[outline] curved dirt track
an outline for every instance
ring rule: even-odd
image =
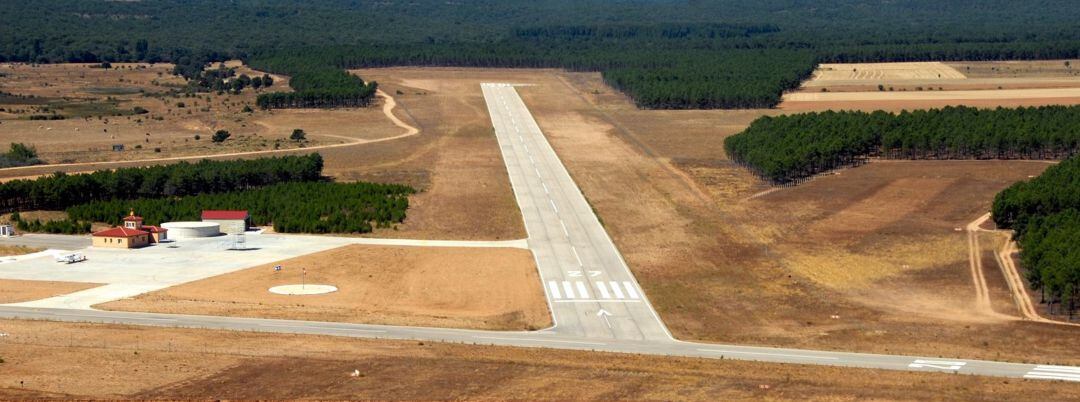
[[[1018,251],[1015,241],[1008,239],[1003,247],[995,253],[995,257],[1001,269],[1022,319],[1035,322],[1080,327],[1080,324],[1060,321],[1045,318],[1040,315],[1027,291],[1026,286],[1011,256]],[[991,218],[991,214],[987,213],[968,224],[966,228],[969,245],[969,261],[976,290],[976,308],[983,313],[1000,316],[1005,316],[992,310],[989,294],[980,256],[981,252],[978,239],[978,232],[1003,233],[1003,231],[982,229],[981,225]]]
[[[393,124],[404,129],[404,133],[390,137],[368,140],[332,135],[331,137],[349,140],[351,142],[323,145],[294,149],[284,149],[238,152],[172,157],[117,161],[87,162],[35,165],[6,168],[0,169],[0,172],[10,172],[24,170],[77,167],[93,167],[92,169],[67,171],[68,173],[94,170],[112,165],[136,165],[148,163],[194,160],[209,158],[220,158],[235,157],[282,153],[293,153],[303,151],[316,151],[325,149],[346,147],[395,140],[419,134],[419,129],[403,121],[393,114],[393,110],[396,106],[396,100],[379,89],[376,94],[384,99],[382,111]]]

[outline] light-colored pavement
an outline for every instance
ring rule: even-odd
[[[551,308],[555,325],[552,331],[559,334],[599,339],[609,338],[635,340],[672,341],[671,337],[644,295],[618,251],[584,197],[551,147],[513,86],[506,84],[481,84],[512,186],[528,232],[530,248],[533,252]]]
[[[390,246],[443,247],[528,248],[526,240],[494,241],[454,241],[368,238],[301,235],[258,234],[247,235],[243,250],[234,250],[233,238],[226,236],[197,239],[185,239],[134,250],[87,248],[79,251],[86,257],[86,261],[70,264],[57,263],[49,252],[23,258],[0,259],[0,279],[101,283],[106,285],[60,296],[16,304],[16,306],[33,307],[88,309],[94,305],[158,290],[172,286],[351,244]],[[70,236],[73,244],[81,244],[85,236]],[[50,242],[63,243],[61,236],[49,236]],[[83,246],[66,249],[78,250]],[[34,238],[27,234],[24,238]]]
[[[608,237],[513,88],[507,85],[485,84],[483,88],[499,141],[529,234],[528,246],[534,252],[557,325],[549,329],[532,332],[503,332],[302,321],[104,311],[83,309],[0,306],[0,318],[11,318],[214,329],[369,338],[422,340],[473,344],[552,348],[785,363],[823,365],[1073,381],[1080,382],[1080,367],[1010,363],[949,358],[888,355],[726,345],[684,342],[671,339]]]

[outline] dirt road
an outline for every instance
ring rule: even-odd
[[[282,153],[308,152],[334,148],[347,147],[395,140],[419,134],[419,129],[403,121],[393,114],[396,104],[392,97],[380,90],[376,95],[384,99],[383,112],[393,124],[404,129],[404,133],[396,136],[367,140],[334,135],[330,137],[347,140],[348,142],[343,143],[322,145],[296,149],[282,149],[225,153],[172,157],[119,161],[86,162],[23,166],[0,169],[0,172],[10,172],[24,170],[44,170],[59,168],[77,168],[66,172],[70,173],[97,170],[117,165],[127,165],[132,166],[165,162],[186,161],[210,158],[222,158],[267,155]],[[88,169],[78,169],[84,166]],[[31,175],[23,178],[35,177]]]

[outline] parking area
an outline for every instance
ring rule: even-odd
[[[106,285],[66,295],[18,304],[22,306],[45,307],[86,308],[104,302],[121,299],[183,283],[219,275],[254,266],[339,247],[355,241],[349,238],[263,234],[245,236],[245,243],[239,250],[232,236],[197,239],[188,239],[137,249],[86,248],[90,240],[82,236],[57,237],[49,239],[33,239],[41,235],[19,237],[15,239],[50,240],[54,243],[43,247],[69,244],[83,247],[68,247],[63,250],[77,251],[85,255],[86,261],[70,264],[58,263],[50,253],[41,253],[32,257],[0,263],[0,279],[101,283]]]

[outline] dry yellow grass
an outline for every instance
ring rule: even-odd
[[[239,332],[0,320],[0,330],[8,334],[1,343],[0,399],[60,398],[65,399],[346,399],[639,400],[963,400],[1074,400],[1080,397],[1080,387],[1054,382],[953,375],[678,358],[541,349],[457,345],[425,342],[386,341]],[[359,369],[357,378],[349,374]]]
[[[827,63],[819,65],[814,74],[813,80],[823,81],[862,80],[884,81],[910,79],[930,80],[939,79],[965,79],[965,75],[948,65],[940,62],[899,62],[897,63],[869,63],[831,64]]]
[[[71,293],[99,286],[100,284],[71,282],[39,281],[14,280],[0,279],[0,303],[17,303],[42,299]]]
[[[352,245],[180,285],[128,299],[102,304],[98,308],[114,310],[352,322],[400,325],[512,330],[540,329],[552,325],[539,279],[530,251],[517,249],[431,248]],[[306,283],[334,285],[339,291],[322,295],[297,296],[279,295],[268,292],[269,287],[301,283],[302,269],[307,270]],[[272,268],[277,264],[284,267],[279,273]]]

